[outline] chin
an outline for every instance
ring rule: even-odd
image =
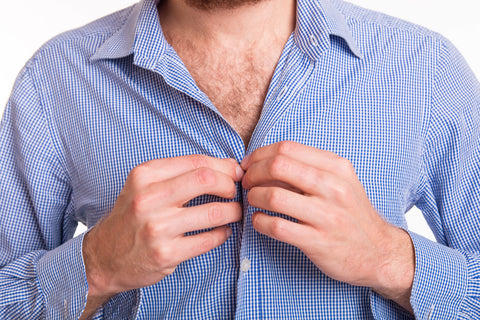
[[[266,0],[186,0],[187,4],[194,7],[204,10],[227,9],[234,9],[246,5],[255,4]]]

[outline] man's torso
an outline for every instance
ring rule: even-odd
[[[237,50],[233,48],[214,46],[199,46],[194,41],[180,40],[179,37],[172,36],[167,39],[183,62],[198,86],[208,97],[216,108],[241,137],[246,147],[247,146],[260,116],[269,85],[279,58],[283,49],[284,41],[276,39],[267,45],[258,44],[247,49]]]
[[[172,50],[154,39],[145,40],[146,35],[155,37],[157,30],[150,30],[158,20],[154,4],[150,6],[137,27],[149,26],[133,40],[133,48],[119,53],[110,51],[125,38],[120,31],[115,41],[108,41],[103,37],[96,38],[97,30],[70,46],[60,40],[43,49],[36,57],[31,73],[39,89],[38,95],[50,124],[50,131],[60,160],[68,172],[72,190],[71,196],[72,212],[64,221],[79,220],[91,226],[110,211],[129,171],[138,164],[153,159],[200,153],[218,157],[231,157],[239,160],[254,149],[283,140],[291,140],[337,153],[352,162],[373,204],[393,224],[406,226],[403,214],[412,203],[421,174],[422,134],[426,117],[425,110],[430,94],[430,51],[423,49],[427,37],[414,37],[410,49],[400,54],[384,43],[369,46],[362,42],[363,59],[356,57],[339,37],[329,37],[328,46],[321,46],[321,34],[314,27],[290,39],[272,78],[277,58],[264,65],[250,64],[257,56],[235,56],[221,61],[218,55],[196,55],[198,61],[185,55],[179,47],[175,48],[190,75],[185,70]],[[234,233],[224,246],[180,265],[174,274],[158,284],[142,290],[138,312],[139,318],[209,318],[332,319],[340,317],[337,311],[341,310],[343,319],[372,319],[368,288],[354,287],[335,282],[319,272],[301,252],[285,244],[262,237],[252,227],[250,218],[255,209],[248,204],[246,191],[239,186],[236,200],[244,203],[244,222],[232,226]],[[218,117],[197,87],[201,89],[230,125]],[[250,259],[249,271],[239,271],[242,259]],[[194,205],[216,200],[206,196],[195,200]],[[313,7],[303,8],[303,15],[312,14]],[[249,140],[247,150],[242,142]]]

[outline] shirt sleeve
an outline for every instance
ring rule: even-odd
[[[416,255],[416,271],[411,300],[417,319],[480,319],[480,85],[461,55],[452,44],[445,40],[441,47],[432,94],[432,108],[430,112],[430,122],[424,150],[424,181],[421,196],[416,206],[421,210],[435,235],[438,243],[430,241],[418,235],[411,233]]]
[[[416,266],[411,301],[415,316],[410,315],[393,302],[383,298],[372,291],[371,298],[372,311],[376,319],[480,319],[480,86],[477,79],[455,47],[446,39],[440,45],[436,71],[433,84],[431,105],[428,111],[428,128],[426,132],[423,154],[422,182],[416,205],[423,213],[437,240],[434,242],[410,231],[415,251]]]
[[[56,152],[46,118],[27,67],[19,75],[5,110],[0,127],[0,319],[78,319],[84,307],[88,290],[81,250],[83,236],[72,239],[77,223],[73,217],[73,208],[69,179]]]

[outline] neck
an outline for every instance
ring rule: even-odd
[[[191,39],[195,43],[212,44],[240,48],[277,40],[286,41],[295,27],[296,15],[296,0],[263,0],[255,2],[250,2],[231,8],[220,7],[216,8],[206,8],[190,5],[188,0],[161,0],[159,7],[159,14],[162,27],[166,36],[181,37],[185,39]]]

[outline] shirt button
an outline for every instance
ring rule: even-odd
[[[249,271],[251,266],[251,262],[248,258],[244,258],[241,263],[241,264],[240,268],[242,272],[247,272]]]
[[[432,305],[429,310],[429,312],[426,319],[429,320],[431,320],[433,316],[433,314],[435,310],[435,305]]]
[[[312,45],[316,47],[317,45],[318,47],[318,42],[316,37],[314,37],[316,36],[312,34],[311,36],[310,34],[310,41]]]
[[[68,305],[67,300],[64,300],[63,303],[64,318],[67,319],[68,317]]]

